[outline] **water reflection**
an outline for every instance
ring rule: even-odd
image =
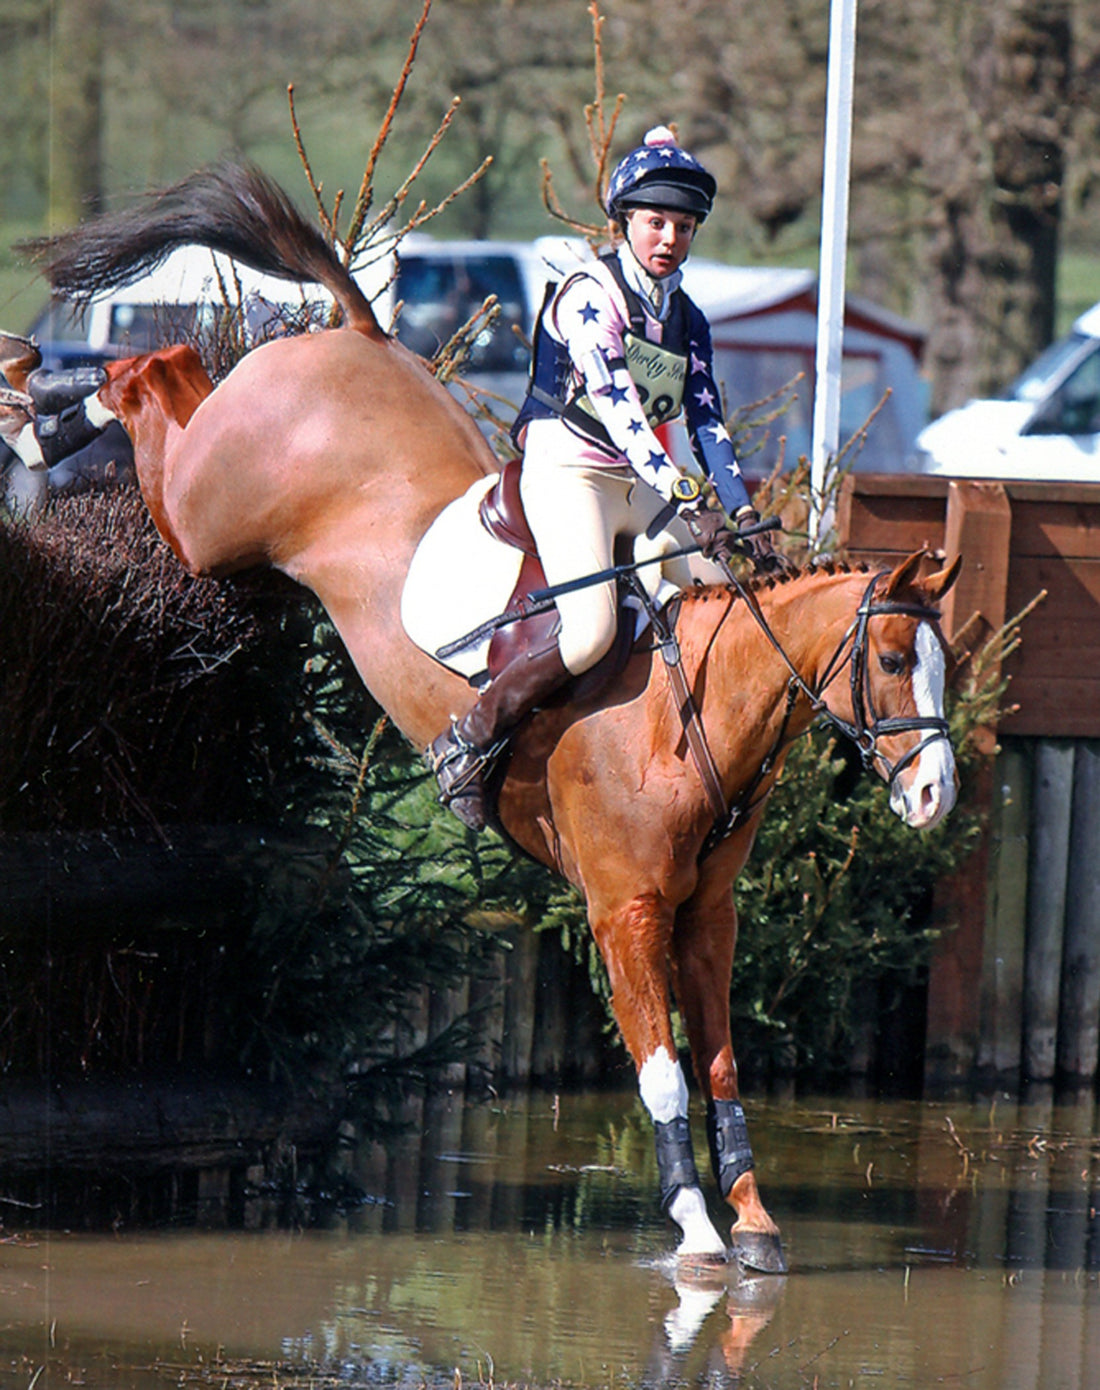
[[[656,1174],[649,1126],[632,1095],[586,1095],[466,1104],[446,1095],[415,1103],[408,1129],[390,1144],[346,1144],[327,1166],[282,1152],[272,1172],[246,1158],[175,1181],[209,1229],[135,1231],[117,1218],[108,1234],[34,1234],[34,1211],[6,1204],[0,1256],[0,1356],[48,1368],[36,1390],[56,1379],[147,1390],[170,1374],[200,1383],[212,1359],[315,1367],[314,1382],[453,1385],[457,1367],[464,1382],[617,1386],[756,1385],[774,1387],[845,1385],[872,1377],[922,1386],[963,1376],[971,1387],[1089,1386],[1100,1361],[1100,1319],[1097,1118],[1093,1099],[1056,1107],[1049,1097],[968,1105],[912,1105],[876,1102],[749,1104],[762,1190],[784,1233],[792,1273],[786,1279],[742,1278],[735,1269],[679,1268],[669,1256],[674,1237],[656,1208]],[[4,1178],[0,1201],[16,1194]]]

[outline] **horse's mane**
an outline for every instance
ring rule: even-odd
[[[804,565],[796,571],[787,571],[777,574],[755,574],[741,581],[741,587],[749,593],[760,595],[779,588],[788,587],[818,576],[834,577],[839,575],[864,574],[871,572],[866,561],[854,566],[845,562],[828,560]],[[696,585],[682,591],[680,598],[683,603],[705,601],[716,594],[729,595],[735,600],[740,597],[738,589],[728,584]]]

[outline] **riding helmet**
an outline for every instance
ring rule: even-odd
[[[612,173],[606,199],[606,209],[609,216],[622,224],[626,210],[641,206],[665,208],[694,215],[701,225],[711,209],[717,188],[716,180],[695,157],[679,146],[674,135],[667,127],[657,126],[647,133],[642,144],[624,157]]]

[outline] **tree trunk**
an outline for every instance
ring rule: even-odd
[[[990,388],[1001,387],[1053,339],[1055,327],[1056,268],[1069,120],[1070,0],[1015,0],[998,17],[992,142],[993,200],[991,209],[993,272],[988,281],[990,347],[984,366]]]
[[[105,0],[53,0],[50,42],[49,218],[51,227],[64,228],[102,209],[102,73]]]
[[[1069,124],[1070,0],[1009,0],[991,13],[988,26],[979,22],[959,34],[970,59],[959,58],[969,82],[965,109],[943,109],[929,127],[933,145],[927,159],[933,182],[932,297],[928,359],[933,378],[933,413],[939,413],[975,396],[999,392],[1051,339],[1054,333],[1055,275]]]

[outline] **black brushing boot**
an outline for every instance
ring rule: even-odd
[[[27,388],[37,410],[36,433],[43,456],[51,467],[92,442],[101,432],[102,426],[93,425],[87,418],[84,401],[106,382],[107,374],[102,367],[79,367],[55,372],[39,369],[28,376]]]
[[[40,416],[57,415],[100,389],[107,382],[107,372],[103,367],[91,366],[52,371],[42,368],[32,372],[27,379],[27,389]]]

